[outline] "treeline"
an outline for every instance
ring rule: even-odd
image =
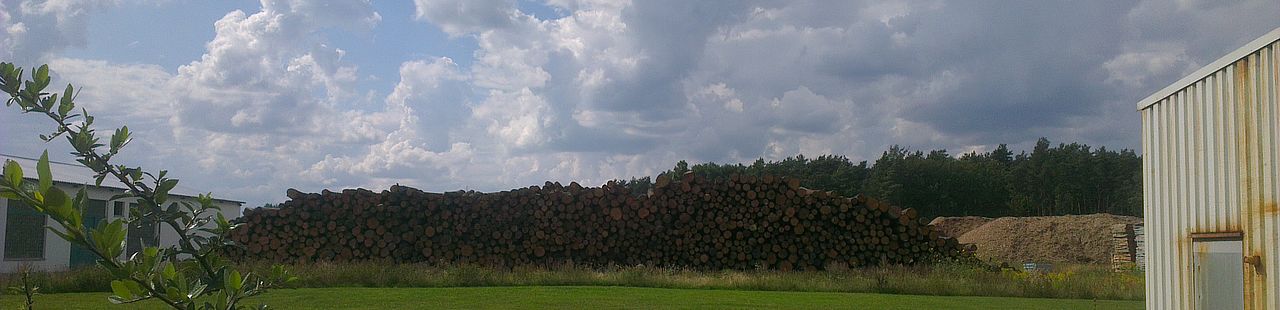
[[[800,178],[804,187],[835,192],[847,196],[863,194],[906,208],[914,208],[924,217],[972,215],[994,217],[1105,213],[1142,216],[1141,177],[1141,158],[1132,150],[1113,151],[1102,147],[1094,149],[1087,145],[1078,143],[1052,145],[1048,139],[1041,138],[1030,152],[1013,153],[1003,144],[987,153],[970,152],[956,157],[943,150],[913,151],[897,146],[890,147],[872,166],[865,161],[855,163],[843,156],[825,155],[810,159],[801,155],[778,161],[757,160],[750,165],[705,163],[690,166],[685,160],[659,175],[682,175],[689,170],[710,179],[727,178],[732,175],[772,175]],[[621,182],[637,193],[645,193],[652,185],[652,178],[646,177]]]

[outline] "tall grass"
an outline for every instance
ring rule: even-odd
[[[1059,266],[1059,270],[1047,273],[1030,273],[1007,270],[989,270],[982,266],[956,263],[927,266],[898,266],[795,272],[762,270],[740,271],[704,271],[638,266],[589,267],[569,264],[550,268],[522,267],[511,269],[497,269],[460,265],[399,264],[376,262],[300,264],[289,266],[289,270],[299,276],[296,287],[464,287],[487,286],[623,286],[664,288],[883,293],[927,295],[986,296],[1133,300],[1142,300],[1144,287],[1142,275],[1137,273],[1113,273],[1105,266],[1078,265],[1074,266]],[[67,272],[36,273],[44,293],[96,291],[109,291],[109,275],[95,268]],[[270,265],[265,263],[247,263],[238,267],[261,273],[267,271]],[[8,286],[14,280],[8,275],[0,275],[0,285]]]
[[[101,292],[110,291],[110,282],[114,279],[108,272],[100,268],[94,266],[75,270],[51,272],[31,270],[29,274],[33,283],[39,288],[40,293],[46,294],[53,293],[88,292]],[[7,288],[19,285],[21,280],[21,273],[4,274],[0,272],[0,288]]]

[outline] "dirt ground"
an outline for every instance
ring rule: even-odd
[[[1077,215],[1034,217],[1009,217],[990,219],[975,217],[947,218],[938,218],[933,222],[943,224],[938,228],[945,232],[962,232],[958,239],[960,243],[973,244],[977,246],[977,257],[987,260],[1013,263],[1032,262],[1078,263],[1092,264],[1110,262],[1112,245],[1111,226],[1115,224],[1142,223],[1142,218],[1107,214],[1093,214],[1089,215]],[[964,228],[983,222],[970,229]]]

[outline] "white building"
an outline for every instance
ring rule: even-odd
[[[1280,210],[1277,206],[1280,192],[1280,106],[1277,91],[1280,87],[1280,29],[1276,29],[1143,100],[1136,105],[1142,117],[1145,230],[1147,240],[1146,309],[1280,309]]]
[[[0,273],[13,272],[23,265],[40,270],[61,270],[95,264],[95,255],[82,248],[76,247],[44,228],[48,226],[57,227],[57,222],[25,206],[21,206],[19,201],[0,199],[0,256]],[[50,169],[56,186],[71,194],[86,186],[90,201],[86,206],[85,223],[91,225],[129,216],[128,208],[133,200],[108,200],[113,196],[125,191],[118,181],[105,180],[102,187],[94,186],[93,171],[78,164],[50,162]],[[148,245],[174,245],[178,239],[176,232],[162,224],[156,239],[157,229],[146,229],[130,228],[125,256],[129,255]],[[240,216],[243,202],[227,200],[213,200],[225,217],[231,219]],[[0,154],[0,163],[10,160],[18,162],[27,176],[35,176],[37,159]],[[196,194],[179,186],[170,195],[170,201],[185,201],[196,203]],[[37,181],[29,178],[32,183]]]

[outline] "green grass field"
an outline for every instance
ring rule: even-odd
[[[1142,301],[1128,301],[991,297],[900,295],[884,294],[758,291],[614,287],[535,286],[529,287],[408,288],[329,288],[281,289],[250,299],[250,304],[265,303],[276,309],[565,309],[569,308],[616,309],[757,309],[761,308],[774,309],[1142,309]],[[131,305],[111,305],[106,300],[107,293],[63,293],[37,296],[37,309],[164,309],[160,304],[151,302]],[[21,301],[20,296],[0,295],[0,309],[17,309]]]

